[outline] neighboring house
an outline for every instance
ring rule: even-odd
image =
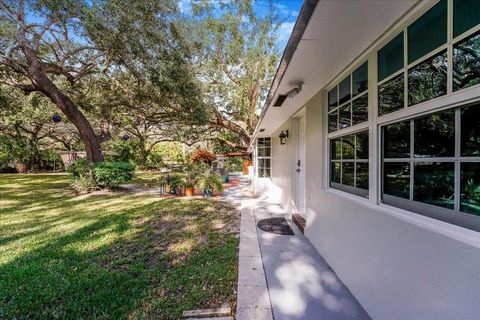
[[[355,1],[307,0],[302,8],[264,106],[251,149],[254,154],[255,177],[254,185],[258,193],[264,193],[284,206],[288,212],[300,212],[306,220],[305,234],[367,311],[375,319],[480,319],[480,0],[406,1]]]

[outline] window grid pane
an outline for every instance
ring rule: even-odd
[[[258,164],[257,172],[258,176],[264,178],[264,177],[269,178],[271,174],[271,137],[266,137],[264,138],[257,138],[257,166]]]
[[[404,36],[402,32],[388,43],[383,48],[378,51],[378,81],[381,81],[396,72],[403,68],[404,64],[404,49],[403,51],[404,43]]]
[[[338,138],[332,139],[330,141],[330,182],[343,185],[354,189],[348,189],[350,190],[359,189],[364,190],[361,194],[365,197],[365,193],[368,189],[369,168],[368,159],[368,130],[348,135]],[[331,183],[331,187],[334,187]]]
[[[359,98],[358,95],[368,90],[368,61],[366,61],[349,75],[343,79],[340,83],[329,91],[327,95],[328,109],[328,131],[329,133],[349,127],[353,125],[368,121],[368,94],[366,93]],[[352,103],[352,98],[354,99]]]
[[[382,194],[404,199],[410,201],[448,209],[453,213],[459,211],[468,214],[480,216],[480,142],[480,103],[473,105],[451,109],[415,119],[399,122],[382,127],[383,152],[384,160],[382,164],[383,172]],[[409,141],[413,141],[415,151],[414,156],[406,152],[410,147]],[[460,147],[455,155],[455,143],[459,143]],[[470,154],[467,150],[471,150],[478,153]],[[456,162],[459,170],[455,172]],[[405,161],[401,160],[401,156],[406,157]],[[457,200],[459,207],[454,206]],[[456,130],[462,130],[456,135]],[[456,122],[456,113],[459,118]],[[455,181],[460,181],[456,186]],[[473,146],[469,147],[470,142]]]
[[[407,31],[408,37],[408,62],[411,63],[446,43],[447,39],[447,0],[440,0],[440,2],[434,6],[409,26]]]
[[[476,0],[454,0],[453,3],[453,33],[454,37],[455,37],[474,27],[480,23],[480,1]]]
[[[408,102],[410,106],[447,94],[447,52],[444,51],[439,54],[422,62],[408,71]]]
[[[476,85],[480,84],[480,33],[477,33],[458,43],[453,46],[453,90],[456,91]]]
[[[378,115],[381,116],[404,108],[404,75],[403,73],[378,86]]]

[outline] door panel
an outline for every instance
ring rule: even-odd
[[[298,119],[298,134],[297,157],[296,167],[297,177],[297,181],[296,185],[297,189],[296,204],[297,208],[300,213],[304,213],[305,209],[305,168],[306,170],[305,159],[306,148],[305,144],[306,126],[305,115]]]

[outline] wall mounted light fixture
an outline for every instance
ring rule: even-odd
[[[290,98],[292,98],[299,94],[302,90],[304,82],[299,81],[294,84],[294,88],[287,92],[287,96]]]
[[[280,144],[282,145],[286,144],[286,141],[288,137],[288,130],[284,130],[286,131],[281,131],[281,133],[279,135],[280,140]]]

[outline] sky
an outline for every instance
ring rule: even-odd
[[[303,3],[303,0],[254,0],[254,11],[260,16],[268,14],[271,5],[274,11],[279,17],[282,22],[279,28],[278,32],[277,45],[281,52],[283,52],[286,46],[297,17]],[[187,11],[193,0],[178,0],[178,4],[181,11]],[[28,18],[33,22],[41,19],[30,14]]]
[[[282,53],[286,46],[297,17],[303,3],[303,0],[254,0],[254,11],[260,16],[268,14],[271,4],[274,11],[279,17],[282,22],[279,28],[277,42],[278,47]],[[179,0],[178,3],[181,11],[187,11],[191,4],[193,0]]]
[[[277,43],[279,48],[283,51],[287,43],[299,12],[303,3],[303,0],[256,0],[254,3],[254,9],[260,16],[264,13],[268,12],[270,5],[270,1],[272,3],[275,13],[278,14],[282,22],[279,29],[278,34],[278,38]]]

